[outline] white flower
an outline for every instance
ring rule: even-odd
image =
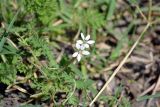
[[[86,38],[82,32],[81,35],[82,40],[77,40],[77,43],[75,44],[79,44],[84,46],[82,47],[89,48],[89,45],[91,45],[95,43],[95,41],[94,40],[90,40],[90,35],[87,35]]]
[[[89,48],[89,45],[91,45],[95,43],[95,41],[94,40],[90,40],[90,35],[87,35],[85,38],[82,32],[81,35],[82,40],[77,40],[76,43],[76,47],[77,51],[74,53],[73,53],[72,57],[76,57],[78,61],[78,63],[81,59],[83,55],[89,55],[90,53],[90,52],[84,49]]]
[[[84,50],[85,48],[83,44],[76,43],[76,48],[79,50]]]
[[[84,50],[80,50],[76,52],[71,56],[73,57],[77,57],[77,58],[78,63],[81,59],[83,55],[89,55],[90,53],[88,51]]]

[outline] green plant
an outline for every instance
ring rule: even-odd
[[[26,9],[30,12],[35,15],[35,18],[37,18],[41,24],[47,25],[52,23],[55,18],[57,13],[56,14],[57,10],[57,4],[56,0],[26,0],[25,3]]]

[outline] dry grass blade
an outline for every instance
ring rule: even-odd
[[[28,93],[27,90],[26,90],[23,88],[16,85],[15,85],[12,87],[24,93]]]
[[[137,40],[131,48],[130,50],[124,58],[120,63],[118,67],[116,68],[114,72],[105,84],[102,88],[94,98],[90,104],[88,105],[90,106],[94,105],[93,104],[104,90],[115,76],[119,71],[126,61],[130,55],[137,45],[143,36],[145,32],[146,32],[150,25],[149,21],[148,23],[141,34]]]

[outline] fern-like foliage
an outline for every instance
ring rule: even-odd
[[[49,67],[53,67],[58,68],[59,65],[56,63],[55,58],[52,51],[51,50],[48,43],[42,38],[41,38],[37,36],[31,36],[33,37],[29,37],[27,40],[28,44],[30,44],[33,49],[33,50],[37,56],[38,57],[42,55],[45,56],[46,60],[48,61]]]
[[[41,23],[46,25],[47,24],[50,22],[52,22],[56,15],[57,5],[57,4],[56,0],[26,0],[25,3],[26,6],[28,11],[29,11],[35,14],[36,18],[38,18],[38,19]]]
[[[7,63],[0,63],[0,82],[4,83],[9,85],[9,84],[13,83],[16,77],[17,70],[16,72],[15,66]]]
[[[39,57],[43,56],[45,61],[48,64],[44,65],[41,65],[40,68],[42,69],[38,69],[36,68],[38,71],[41,70],[42,74],[36,79],[32,77],[31,78],[32,82],[31,87],[35,89],[38,89],[37,92],[43,93],[44,97],[45,95],[45,99],[49,99],[49,98],[54,96],[56,93],[61,92],[66,92],[66,93],[70,92],[70,89],[72,89],[74,77],[73,72],[72,73],[70,69],[61,70],[60,65],[56,63],[56,61],[53,52],[52,52],[50,47],[48,43],[41,37],[35,36],[31,36],[28,38],[26,38],[26,41],[28,45],[29,45],[32,50],[32,54],[35,58],[36,56],[39,62],[40,61]],[[36,65],[36,62],[35,63]]]
[[[87,9],[89,10],[85,11],[82,11],[81,23],[82,23],[86,26],[90,27],[94,29],[97,29],[101,27],[105,24],[105,19],[104,15],[100,13],[96,10]],[[79,15],[81,15],[80,13]]]

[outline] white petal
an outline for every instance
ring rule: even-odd
[[[90,38],[90,35],[87,35],[85,39],[87,42]]]
[[[83,43],[80,47],[81,50],[84,50],[85,48],[84,44]]]
[[[85,48],[89,48],[89,46],[87,43],[85,44],[84,45]]]
[[[73,57],[77,57],[78,53],[79,52],[75,52],[72,56]]]
[[[83,41],[81,40],[77,40],[77,43],[82,44],[83,44]]]
[[[81,60],[81,54],[78,54],[77,58],[78,62]]]
[[[82,54],[85,55],[89,55],[91,53],[89,52],[84,50],[83,52],[82,50]]]
[[[76,43],[76,48],[79,49],[81,48],[81,45],[78,43]]]
[[[82,40],[85,40],[84,34],[82,32],[81,35]]]
[[[94,40],[90,40],[86,42],[89,44],[94,44],[96,42]]]

